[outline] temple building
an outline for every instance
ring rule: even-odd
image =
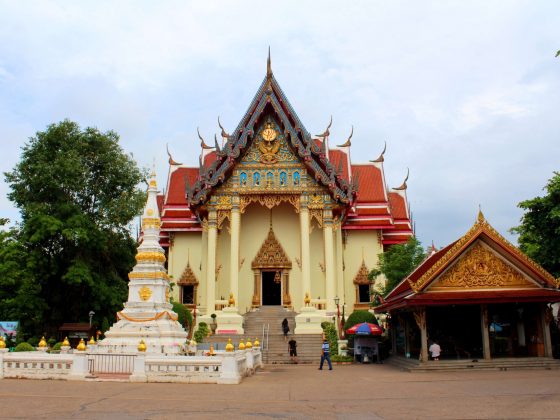
[[[173,283],[173,298],[193,309],[199,320],[211,321],[210,314],[216,314],[217,332],[243,333],[242,316],[253,309],[270,305],[282,306],[297,312],[295,334],[321,332],[320,322],[331,317],[336,310],[335,297],[350,312],[355,309],[368,309],[370,301],[368,271],[377,266],[378,256],[387,246],[405,242],[413,234],[406,194],[406,179],[399,188],[387,189],[384,171],[384,150],[378,158],[365,163],[353,163],[351,157],[352,134],[338,146],[330,147],[330,124],[321,135],[313,136],[307,131],[273,75],[269,56],[266,76],[238,125],[230,134],[220,125],[221,141],[215,137],[213,148],[200,136],[201,152],[198,167],[189,167],[175,161],[170,154],[167,186],[158,199],[162,222],[160,244],[166,250],[168,272]]]
[[[550,303],[560,301],[559,279],[555,278],[505,239],[485,219],[480,211],[477,221],[464,236],[440,250],[436,250],[390,293],[383,304],[375,308],[376,312],[389,314],[393,343],[393,354],[424,364],[429,360],[428,353],[430,342],[437,342],[441,349],[443,359],[475,361],[490,361],[502,358],[525,358],[529,357],[552,358],[550,324],[553,319]]]

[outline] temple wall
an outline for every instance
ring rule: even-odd
[[[168,274],[173,277],[171,281],[176,284],[180,281],[181,276],[187,265],[188,260],[190,260],[190,266],[199,282],[199,286],[197,296],[198,302],[202,304],[205,292],[203,272],[200,268],[204,266],[203,262],[202,247],[202,236],[201,232],[179,232],[175,234],[173,244],[170,248],[168,266]],[[173,289],[173,299],[179,302],[179,286],[175,285]],[[201,291],[201,285],[204,291]]]
[[[353,282],[354,278],[358,272],[362,263],[362,257],[369,271],[378,265],[378,254],[382,253],[382,247],[379,240],[379,231],[357,230],[348,231],[346,244],[343,252],[345,268],[344,272],[345,298],[345,302],[348,306],[348,310],[352,311],[354,303],[356,303],[356,287]]]

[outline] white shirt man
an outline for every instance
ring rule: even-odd
[[[440,355],[441,351],[441,347],[435,342],[434,342],[430,345],[429,350],[429,351],[433,360],[439,360]]]

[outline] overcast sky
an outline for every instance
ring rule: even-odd
[[[134,1],[0,2],[0,171],[10,171],[18,161],[25,140],[51,123],[68,118],[86,126],[119,132],[123,149],[147,168],[155,157],[160,186],[164,186],[167,175],[166,142],[178,162],[198,164],[199,144],[195,133],[198,125],[209,143],[217,129],[218,114],[227,130],[235,128],[265,75],[267,47],[271,46],[273,72],[306,128],[313,134],[322,132],[332,113],[331,144],[342,144],[354,124],[352,162],[357,163],[376,158],[387,140],[385,171],[389,186],[399,186],[410,167],[408,195],[419,239],[425,244],[445,245],[463,235],[474,222],[480,204],[488,220],[509,239],[508,229],[518,224],[521,215],[517,202],[539,195],[554,170],[560,170],[560,58],[553,58],[560,45],[560,1],[407,1],[355,1],[205,2],[170,1]],[[17,220],[18,213],[6,197],[8,186],[0,181],[0,216]]]

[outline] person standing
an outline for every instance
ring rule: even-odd
[[[322,370],[325,359],[328,362],[329,370],[332,370],[332,366],[330,358],[330,346],[326,338],[324,339],[323,339],[321,356],[321,360],[319,370]]]
[[[437,342],[435,341],[430,345],[429,350],[433,361],[434,360],[439,361],[439,359],[441,352],[441,348]]]
[[[282,322],[282,328],[284,336],[285,341],[287,341],[287,337],[290,330],[289,326],[288,321],[285,317],[284,320]]]
[[[293,337],[288,343],[288,346],[290,358],[292,362],[292,363],[296,364],[298,363],[297,356],[297,342],[296,342]]]

